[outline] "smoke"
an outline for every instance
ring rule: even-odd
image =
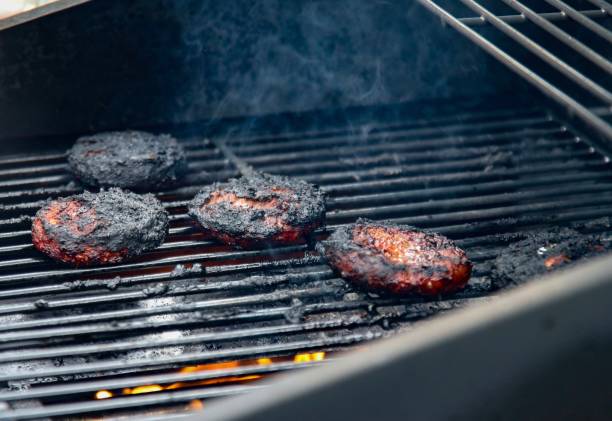
[[[180,27],[183,47],[180,52],[186,73],[172,110],[176,120],[218,119],[230,116],[254,116],[282,112],[387,104],[424,99],[445,97],[482,91],[487,77],[482,55],[476,48],[449,48],[450,42],[458,36],[444,27],[425,10],[412,1],[377,1],[355,0],[289,2],[278,0],[225,2],[171,2],[172,12]]]

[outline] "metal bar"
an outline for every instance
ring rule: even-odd
[[[44,161],[65,160],[67,156],[66,153],[57,153],[53,154],[35,155],[16,156],[8,157],[0,159],[0,166],[21,165],[36,162]]]
[[[418,214],[434,215],[444,210],[457,210],[516,203],[525,200],[541,199],[545,200],[550,197],[558,199],[567,195],[578,195],[598,193],[603,194],[612,194],[612,185],[586,184],[580,184],[572,186],[550,187],[541,190],[529,191],[506,192],[484,196],[479,196],[456,199],[436,200],[385,205],[386,204],[378,204],[372,207],[358,208],[336,211],[327,217],[331,221],[353,219],[360,217],[377,216],[381,214],[401,213],[405,215]]]
[[[295,246],[281,247],[273,249],[250,250],[216,253],[216,252],[166,257],[147,261],[127,263],[118,265],[87,268],[51,270],[28,274],[23,274],[4,275],[0,276],[0,284],[17,280],[32,280],[44,278],[50,279],[55,277],[80,275],[87,274],[100,274],[125,270],[152,268],[160,266],[171,266],[183,263],[191,263],[210,262],[228,260],[233,260],[241,258],[251,258],[256,257],[260,258],[278,256],[303,251],[306,247],[303,245]],[[0,262],[0,266],[13,266],[34,265],[44,263],[49,261],[40,259],[24,258],[11,261],[4,261]]]
[[[560,0],[544,0],[548,3],[560,10],[574,20],[590,30],[604,39],[608,42],[612,44],[612,34],[609,30],[595,22],[589,18],[583,15],[575,9],[564,2]]]
[[[0,412],[0,421],[13,421],[53,417],[91,412],[97,412],[148,406],[153,405],[174,404],[178,402],[187,402],[196,399],[204,399],[241,394],[262,388],[262,386],[250,385],[243,385],[239,386],[229,386],[210,388],[199,388],[199,389],[139,395],[105,400],[94,400],[76,403],[70,403],[58,404],[40,407],[18,409]]]
[[[296,161],[303,161],[308,158],[312,160],[321,162],[342,160],[342,157],[352,157],[354,161],[357,157],[379,152],[411,152],[411,156],[438,156],[437,160],[441,161],[459,156],[472,156],[483,151],[491,152],[496,142],[505,140],[511,144],[502,146],[511,151],[518,151],[520,147],[513,142],[519,138],[524,139],[557,134],[561,136],[566,133],[562,130],[548,130],[544,132],[536,132],[526,129],[524,135],[519,135],[520,131],[495,134],[484,134],[467,137],[458,137],[454,139],[443,141],[446,145],[451,146],[460,144],[462,140],[469,142],[473,141],[482,144],[479,149],[466,147],[465,149],[458,148],[447,156],[442,156],[436,151],[425,147],[429,145],[414,144],[403,141],[390,141],[386,143],[371,145],[364,144],[350,148],[339,147],[331,149],[335,154],[323,155],[310,151],[304,151],[243,157],[246,162],[259,165],[264,164],[275,164],[292,163]],[[541,148],[543,144],[533,145],[534,149]],[[442,143],[442,139],[435,139],[434,144],[438,142]]]
[[[483,195],[490,193],[505,192],[512,192],[518,189],[527,189],[563,183],[600,182],[599,178],[609,179],[609,176],[596,173],[587,173],[583,174],[559,174],[547,179],[506,180],[482,182],[477,181],[472,185],[467,185],[456,187],[435,187],[427,189],[404,190],[382,193],[381,192],[333,198],[329,198],[327,204],[332,209],[338,209],[351,208],[357,204],[375,203],[385,203],[408,202],[416,199],[444,197],[468,197],[472,194]]]
[[[492,201],[489,203],[502,203],[497,200],[518,200],[528,198],[548,197],[553,194],[570,194],[570,192],[579,193],[578,186],[572,185],[572,186],[557,188],[550,188],[533,192],[503,192],[496,195],[488,195],[484,198],[477,195],[467,198],[456,198],[445,200],[433,201],[429,198],[425,203],[419,202],[411,202],[408,206],[414,206],[420,209],[420,206],[431,207],[439,206],[452,208],[456,206],[458,208],[465,204],[479,206],[483,204],[483,201]],[[360,212],[367,212],[362,208],[357,208],[346,210],[337,210],[332,207],[328,207],[328,211],[331,211],[332,217],[344,216],[354,213],[357,217]],[[596,184],[591,182],[582,184],[583,191],[599,191],[606,192],[610,191],[609,187],[601,182]],[[379,199],[371,210],[388,210]],[[174,220],[186,220],[190,218],[187,213],[174,215]],[[423,193],[427,193],[427,188],[418,190]],[[194,243],[194,245],[199,247],[203,244]],[[181,249],[177,247],[170,250]],[[161,250],[161,247],[155,250]]]
[[[347,194],[353,191],[360,191],[377,188],[387,190],[391,187],[398,188],[410,185],[421,189],[425,187],[430,188],[437,183],[446,185],[468,181],[487,180],[494,180],[498,177],[511,177],[523,174],[529,174],[536,177],[541,173],[546,180],[550,177],[549,173],[564,172],[572,170],[589,172],[593,170],[606,168],[605,162],[574,162],[554,164],[541,164],[537,166],[518,166],[511,169],[491,170],[483,173],[481,169],[487,163],[478,158],[474,158],[455,162],[435,164],[425,164],[410,166],[393,167],[390,172],[381,172],[377,169],[362,171],[348,171],[339,175],[350,180],[358,179],[363,181],[329,184],[325,178],[314,176],[302,176],[301,178],[324,185],[324,190],[334,195]],[[0,239],[26,236],[30,236],[30,230],[0,233]],[[367,181],[369,174],[379,177],[386,174],[391,176],[381,180]],[[431,176],[408,176],[393,177],[394,174],[412,174],[420,174],[440,174]],[[171,234],[183,233],[190,230],[190,228],[171,228]],[[573,153],[563,157],[571,159],[576,158],[580,154]],[[31,209],[37,209],[36,204],[30,204]],[[551,162],[551,157],[545,157],[544,161]],[[452,172],[445,172],[452,169]],[[476,169],[480,170],[470,172]]]
[[[186,303],[180,303],[159,307],[148,307],[123,310],[117,310],[56,318],[54,320],[59,323],[64,320],[69,323],[76,323],[78,322],[120,319],[132,317],[146,317],[163,314],[174,313],[182,313],[241,305],[248,305],[257,304],[259,299],[261,303],[281,302],[290,300],[294,298],[307,297],[316,297],[329,293],[334,294],[342,291],[342,287],[328,288],[322,288],[319,286],[316,288],[306,288],[282,291],[276,295],[272,293],[255,294],[226,298],[211,299]],[[20,327],[29,326],[29,322],[18,322],[13,324]],[[7,330],[10,326],[6,325],[1,327],[3,331]],[[33,326],[41,326],[41,324],[35,325]]]
[[[63,283],[7,290],[0,290],[0,298],[13,298],[34,295],[91,290],[96,289],[106,290],[152,282],[182,280],[188,279],[197,280],[197,275],[204,276],[204,270],[199,271],[190,268],[175,272],[174,270],[170,272],[97,279],[68,281]],[[190,287],[193,291],[202,292],[225,291],[231,289],[249,288],[249,286],[258,287],[290,281],[295,275],[288,273],[276,282],[274,277],[270,276],[266,283],[260,282],[260,277],[239,279],[227,281],[201,283]],[[281,268],[296,267],[295,259],[276,260],[274,267]],[[304,262],[311,262],[312,259],[304,260]]]
[[[269,250],[265,250],[222,253],[201,253],[193,255],[175,256],[142,262],[101,268],[81,269],[59,271],[56,275],[80,275],[86,273],[99,273],[122,269],[145,267],[153,267],[186,262],[198,261],[205,262],[219,260],[226,260],[257,256],[268,256],[283,253],[289,253],[304,250],[304,246],[294,246]],[[9,260],[0,261],[0,268],[21,268],[46,263],[47,259],[39,258],[20,258]],[[30,281],[36,279],[50,277],[53,271],[47,272],[8,275],[0,276],[0,283],[10,282],[20,279],[26,279]],[[408,207],[417,211],[423,207],[440,206],[449,202],[452,206],[455,200],[450,201],[426,202],[422,204],[400,205],[404,211]],[[329,221],[344,217],[350,217],[358,211],[339,211],[328,216]],[[492,201],[499,200],[505,201],[511,198],[516,201],[521,196],[521,192],[512,196],[503,195],[487,199]],[[370,214],[374,215],[384,212],[385,208],[381,207],[368,210]],[[604,192],[608,189],[604,184],[593,187]],[[568,207],[576,204],[575,200],[569,200],[564,202]],[[448,216],[461,214],[464,212],[452,212]],[[464,203],[466,199],[458,199],[456,203]],[[0,314],[8,308],[5,306],[0,308]],[[538,197],[532,193],[524,197]],[[438,215],[431,217],[432,221],[436,220]],[[598,197],[597,200],[604,200],[604,197]]]
[[[611,4],[604,0],[586,0],[595,5],[604,11],[609,15],[612,15],[612,4]]]
[[[612,76],[612,62],[602,56],[563,30],[551,23],[534,11],[517,0],[502,0],[508,5],[516,10],[540,27],[548,32],[580,54],[607,72]]]
[[[571,206],[575,208],[586,206],[582,196],[577,196],[570,200],[540,203],[533,203],[473,211],[453,212],[430,215],[397,218],[401,221],[419,226],[428,226],[437,225],[438,229],[443,225],[464,221],[471,221],[482,219],[500,218],[518,213],[524,213],[544,210],[561,209],[566,209]],[[148,298],[145,292],[134,292],[102,296],[92,296],[81,298],[62,300],[54,300],[46,301],[44,308],[54,309],[68,306],[118,301],[139,298]],[[41,307],[36,303],[25,303],[23,304],[7,305],[0,307],[0,313],[7,314],[23,311],[35,311]],[[253,300],[253,298],[236,298],[225,300],[214,300],[208,306],[222,306],[238,304],[243,300]],[[591,205],[606,205],[612,201],[609,197],[598,197]],[[37,274],[28,274],[30,278]],[[332,221],[331,228],[335,226]],[[171,290],[168,295],[172,295]],[[261,299],[265,298],[264,294]]]
[[[549,21],[564,21],[568,19],[567,14],[560,12],[549,12],[545,13],[539,13],[539,16]],[[479,26],[487,24],[487,21],[481,17],[466,17],[457,19],[462,23],[469,26]],[[523,23],[527,22],[527,18],[523,15],[502,15],[498,17],[505,22],[514,24],[515,23]],[[606,17],[606,13],[601,10],[582,10],[578,12],[592,18],[602,18]]]
[[[460,122],[451,125],[419,128],[401,129],[393,131],[368,132],[359,134],[327,136],[306,139],[300,138],[294,141],[268,143],[252,145],[248,143],[235,145],[231,148],[239,153],[258,153],[262,151],[270,151],[274,152],[288,150],[295,150],[295,148],[306,149],[318,146],[327,146],[331,144],[344,145],[355,145],[356,141],[367,141],[372,144],[376,141],[385,142],[390,139],[402,138],[400,140],[419,140],[419,143],[430,136],[435,136],[439,141],[456,134],[467,133],[481,134],[485,130],[496,131],[503,129],[534,127],[542,125],[550,125],[557,129],[561,124],[545,116],[540,117],[520,118],[479,123]]]
[[[521,167],[530,164],[580,158],[585,158],[585,163],[589,159],[599,159],[590,149],[577,150],[573,149],[566,152],[556,152],[552,155],[535,154],[527,155],[523,153],[524,148],[518,145],[501,149],[486,147],[474,147],[456,151],[448,155],[448,160],[440,160],[436,153],[431,152],[416,152],[402,157],[395,154],[387,153],[361,158],[348,158],[344,160],[324,159],[303,164],[295,163],[288,165],[262,166],[258,168],[275,169],[277,174],[286,172],[312,182],[324,185],[326,189],[333,189],[338,183],[337,178],[353,180],[357,179],[366,181],[370,175],[376,178],[388,178],[402,174],[406,176],[431,172],[439,174],[462,170],[463,171],[482,169],[488,166],[494,166],[498,161],[500,166],[504,166],[504,154],[509,165],[516,166],[520,161]],[[15,205],[0,205],[0,210],[4,211],[5,215],[37,210],[45,201],[21,202]],[[541,150],[546,153],[550,148],[561,146],[554,142],[540,141],[538,146],[533,148],[532,153]],[[190,200],[162,203],[167,210],[185,206]],[[351,168],[372,167],[376,164],[385,161],[396,164],[388,168],[357,169],[351,170]],[[412,162],[425,160],[428,164],[420,164],[404,165],[404,161]],[[0,233],[0,238],[11,237],[10,232]],[[30,215],[20,215],[19,218],[29,219]],[[502,157],[498,160],[494,160],[496,153]],[[573,164],[567,163],[567,169],[571,169]],[[16,220],[13,216],[9,220]],[[319,173],[323,170],[327,172]]]
[[[349,168],[350,178],[354,178],[355,174],[365,173],[363,168],[372,167],[385,161],[396,165],[423,160],[434,163],[424,164],[401,165],[401,172],[408,173],[419,167],[433,169],[437,166],[441,169],[455,166],[462,161],[487,165],[486,157],[495,154],[512,154],[513,159],[525,162],[534,162],[545,160],[575,158],[592,154],[591,150],[569,150],[565,153],[557,152],[548,157],[521,154],[524,149],[521,145],[492,146],[486,142],[493,136],[478,136],[477,142],[467,138],[462,142],[457,138],[457,145],[462,144],[466,148],[456,148],[443,159],[430,148],[395,142],[379,147],[373,145],[369,150],[378,154],[359,157],[358,151],[368,152],[367,147],[357,147],[353,154],[346,150],[336,152],[338,156],[324,156],[317,160],[317,155],[307,152],[278,155],[267,155],[251,159],[259,161],[257,165],[258,169],[269,170],[279,173],[284,173],[302,177],[307,176],[315,180],[333,179],[338,173],[346,173]],[[40,208],[46,200],[36,200],[4,205],[0,205],[0,210],[7,214],[14,214]],[[553,147],[570,146],[574,138],[561,138],[550,141],[542,140],[532,148],[533,152]],[[189,200],[165,202],[163,197],[157,196],[167,209],[186,206]],[[384,169],[370,169],[373,174],[380,175],[384,174]],[[47,194],[60,194],[51,190],[46,190]],[[201,185],[193,185],[191,189],[199,189]],[[498,143],[503,136],[495,136]],[[397,152],[408,152],[403,157]],[[28,197],[27,191],[23,191],[22,196]],[[416,152],[409,152],[412,148]]]
[[[473,184],[447,187],[433,187],[425,189],[419,188],[411,190],[404,190],[382,193],[378,192],[353,196],[332,197],[327,199],[327,206],[330,211],[362,203],[369,203],[380,204],[426,198],[430,200],[439,196],[466,197],[477,197],[484,194],[506,191],[511,191],[521,188],[527,189],[539,186],[556,185],[563,182],[567,184],[584,182],[587,187],[594,182],[599,182],[610,179],[610,175],[594,172],[586,172],[575,174],[560,171],[559,173],[549,172],[549,177],[518,180],[490,181],[482,181],[475,179]],[[178,250],[184,248],[194,248],[206,246],[217,245],[217,242],[202,240],[189,240],[191,241],[172,242],[164,243],[155,250]],[[0,254],[34,249],[33,245],[29,242],[4,247],[0,247]],[[44,287],[34,287],[31,291],[64,292],[72,291],[69,286],[62,284],[57,284]],[[11,296],[8,291],[0,291],[0,298]],[[157,274],[154,279],[160,279],[165,276]]]
[[[186,364],[192,365],[209,361],[219,361],[249,357],[280,355],[295,351],[304,351],[310,349],[318,349],[348,345],[380,338],[382,334],[374,332],[369,332],[365,334],[354,334],[331,336],[322,339],[295,341],[290,341],[278,344],[269,344],[258,346],[249,346],[231,349],[226,349],[196,353],[188,353],[175,356],[169,356],[161,358],[145,358],[133,360],[118,360],[94,362],[67,367],[39,368],[35,372],[25,371],[9,373],[0,373],[0,381],[8,381],[61,376],[86,373],[111,371],[112,370],[141,369],[159,367],[166,367],[171,365]]]
[[[41,308],[50,309],[68,308],[83,305],[89,305],[106,303],[127,301],[131,300],[152,298],[156,295],[149,294],[145,291],[122,292],[113,294],[91,295],[77,298],[53,299],[44,300],[44,306],[40,304],[40,300],[36,303],[23,303],[0,306],[0,314],[12,314],[40,310]],[[266,293],[262,294],[221,298],[183,304],[177,304],[177,308],[185,308],[187,309],[197,307],[198,309],[217,308],[239,305],[243,305],[256,304],[258,299],[262,302],[270,302],[286,300],[293,298],[290,291],[280,291],[277,295]],[[162,295],[167,297],[178,295],[185,292],[198,293],[197,289],[186,288],[182,290],[169,290]],[[319,295],[325,293],[336,293],[341,290],[343,284],[336,284],[335,288],[319,286],[320,290]],[[294,293],[306,296],[312,296],[315,289],[303,289],[294,291]]]
[[[531,70],[472,29],[462,23],[432,0],[418,0],[423,6],[442,19],[452,27],[496,58],[503,64],[524,78],[544,94],[564,106],[571,110],[588,125],[608,139],[612,139],[612,127],[607,122],[596,115],[587,108],[542,78]]]
[[[518,145],[510,147],[500,148],[493,146],[475,146],[464,150],[459,148],[447,153],[444,158],[433,149],[413,152],[405,151],[402,145],[388,144],[386,149],[380,152],[373,146],[372,151],[377,155],[339,153],[341,159],[321,158],[320,162],[311,158],[297,159],[293,156],[287,156],[284,162],[279,158],[279,163],[275,166],[273,162],[258,164],[257,168],[264,171],[268,170],[302,177],[310,177],[314,180],[324,180],[337,177],[337,172],[351,171],[353,175],[369,171],[378,177],[386,175],[383,171],[374,166],[383,158],[401,168],[400,172],[408,176],[416,167],[432,168],[438,167],[442,170],[446,168],[451,168],[460,162],[474,163],[479,160],[481,169],[491,164],[495,164],[494,155],[502,157],[497,162],[502,165],[504,155],[507,163],[535,163],[544,159],[543,155],[536,152],[545,152],[546,147],[564,146],[553,144],[547,145],[545,141],[532,149],[533,153],[528,155],[523,153],[524,149]],[[548,157],[549,160],[566,160],[572,156],[585,158],[593,154],[588,150],[567,150],[567,152],[556,152]]]
[[[549,202],[549,203],[534,205],[523,205],[500,208],[494,208],[479,212],[471,211],[461,213],[456,215],[450,214],[438,214],[434,219],[427,216],[405,217],[392,218],[394,222],[425,227],[431,227],[453,225],[468,222],[472,222],[478,219],[498,219],[512,217],[518,214],[523,214],[541,211],[555,211],[560,212],[566,210],[564,204],[557,202]],[[605,203],[595,203],[594,206],[601,206],[595,214],[599,216],[604,216],[603,209],[610,211],[610,207]],[[472,224],[462,226],[472,232]],[[577,206],[572,210],[576,211],[580,210],[581,206]],[[591,209],[587,206],[586,211],[594,211]],[[495,224],[500,225],[497,221]],[[441,229],[440,231],[448,232]]]
[[[207,313],[205,318],[196,315],[190,318],[184,316],[153,321],[129,320],[125,322],[112,321],[108,323],[100,323],[85,325],[18,331],[2,334],[2,339],[4,343],[19,342],[36,339],[55,338],[75,338],[83,335],[87,336],[112,333],[150,331],[158,332],[163,329],[172,329],[192,327],[214,326],[220,322],[227,324],[232,323],[267,321],[286,321],[288,312],[293,308],[287,305],[279,307],[269,307],[265,309],[255,309],[245,313],[233,313],[229,315],[225,312]],[[388,298],[371,298],[355,300],[337,300],[306,304],[301,308],[304,316],[343,312],[349,312],[359,310],[366,311],[374,306],[378,308],[389,306],[404,306],[401,317],[404,322],[420,319],[441,309],[479,301],[484,298],[490,298],[491,291],[488,286],[484,289],[480,286],[487,281],[481,277],[489,274],[477,269],[466,288],[461,292],[445,298],[429,301],[416,297]],[[396,319],[395,315],[388,316],[376,316],[375,322],[382,322],[386,319]]]
[[[392,132],[398,130],[414,129],[419,127],[451,125],[462,122],[484,120],[500,118],[525,118],[530,116],[534,117],[542,115],[542,110],[535,108],[526,108],[518,110],[514,107],[511,108],[492,111],[484,111],[480,110],[464,113],[453,114],[453,117],[430,117],[412,120],[405,122],[382,124],[378,124],[367,132],[374,133],[378,133],[382,131]],[[227,145],[231,147],[244,144],[283,144],[288,141],[299,139],[307,140],[322,137],[355,136],[357,130],[353,127],[349,129],[342,128],[302,131],[269,135],[237,136],[225,139]],[[357,128],[362,127],[358,125]]]
[[[222,330],[190,335],[178,338],[146,341],[140,340],[125,341],[88,345],[79,345],[32,350],[24,349],[14,352],[0,352],[0,363],[52,358],[74,355],[88,355],[109,352],[117,352],[128,351],[146,348],[156,348],[179,345],[211,343],[263,337],[276,335],[328,330],[329,329],[347,328],[366,325],[370,322],[369,318],[357,317],[351,317],[349,321],[345,318],[340,317],[329,320],[303,323],[299,324],[284,324],[272,326],[258,327],[248,329]]]
[[[316,158],[321,158],[322,162],[336,162],[347,167],[351,160],[343,160],[343,156],[354,156],[359,163],[363,162],[363,155],[372,156],[372,153],[381,153],[400,150],[404,152],[432,152],[433,148],[452,147],[458,149],[468,149],[473,146],[508,148],[515,151],[514,143],[520,136],[522,139],[540,137],[546,142],[560,146],[569,144],[571,137],[562,127],[549,129],[524,129],[511,132],[473,134],[469,135],[456,135],[437,137],[427,139],[417,138],[419,140],[403,138],[396,139],[392,137],[382,138],[380,143],[370,142],[355,139],[346,146],[339,144],[324,144],[316,148],[325,147],[335,152],[335,159],[330,156],[318,156],[311,150],[300,150],[300,148],[286,150],[278,149],[271,153],[244,153],[245,159],[252,163],[274,165],[274,157],[278,160],[280,165],[284,168],[283,163],[295,161],[299,164],[307,157],[305,165],[314,165],[308,161],[316,161]],[[407,155],[403,157],[394,157],[398,160],[409,160],[411,156]],[[370,150],[364,145],[369,144]]]
[[[324,190],[330,195],[337,197],[357,192],[370,191],[387,191],[399,188],[401,186],[416,186],[422,188],[436,187],[444,185],[452,185],[465,183],[472,179],[477,180],[487,180],[491,181],[506,177],[526,175],[546,177],[547,171],[577,170],[603,170],[609,166],[602,161],[589,163],[581,162],[566,165],[562,164],[540,165],[532,167],[524,167],[509,169],[492,170],[487,172],[479,171],[462,171],[443,173],[439,175],[409,176],[403,176],[361,181],[356,181],[325,186]]]
[[[560,59],[537,43],[516,29],[499,19],[496,15],[474,0],[461,0],[462,3],[474,11],[480,14],[499,30],[519,43],[548,64],[553,67],[594,96],[612,105],[612,93]]]
[[[345,312],[343,317],[349,318],[358,315],[357,311],[370,311],[373,305],[378,309],[393,306],[393,312],[386,315],[382,314],[372,318],[371,323],[384,324],[385,320],[390,321],[401,319],[404,324],[421,319],[443,309],[449,309],[490,298],[490,287],[487,279],[481,277],[489,274],[477,270],[467,287],[461,292],[440,300],[431,301],[415,298],[372,298],[352,300],[329,301],[303,305],[302,309],[304,317],[313,315],[316,317]],[[159,332],[168,329],[174,330],[192,327],[214,326],[221,322],[227,323],[262,322],[282,322],[287,320],[287,312],[292,310],[291,306],[265,308],[265,310],[253,310],[247,313],[233,313],[228,316],[227,312],[208,313],[205,319],[198,317],[187,318],[183,316],[154,321],[140,321],[136,320],[118,323],[99,323],[81,326],[21,331],[3,335],[4,339],[10,342],[17,342],[34,338],[47,338],[51,336],[59,338],[76,338],[83,335],[117,333],[142,332]]]
[[[267,374],[290,370],[306,368],[326,364],[333,360],[328,359],[323,360],[299,363],[291,362],[283,362],[252,366],[242,366],[230,368],[187,373],[170,373],[107,379],[73,383],[59,383],[55,385],[38,387],[25,390],[0,392],[0,401],[9,401],[81,394],[88,392],[95,392],[101,390],[113,390],[151,384],[169,384],[177,382],[192,382],[227,377],[243,376],[254,374]]]
[[[75,181],[74,177],[69,173],[59,175],[10,179],[0,182],[0,188],[7,188],[24,185],[44,185],[46,189],[50,185],[61,183],[67,183]],[[193,172],[187,175],[180,181],[179,185],[190,186],[195,183],[208,183],[226,175],[234,173],[232,171],[216,169],[212,167],[204,165],[200,167],[198,166],[190,165],[190,168]],[[160,192],[157,194],[169,194],[181,188],[173,187],[171,189]],[[69,189],[70,185],[55,187]],[[78,191],[82,191],[82,189],[74,189]],[[12,195],[9,193],[3,193],[6,195]],[[225,166],[221,166],[218,168],[225,168]],[[33,192],[38,194],[38,191]]]
[[[303,371],[275,382],[270,388],[236,399],[210,404],[206,409],[206,419],[210,421],[264,421],[329,419],[370,420],[396,420],[408,413],[411,419],[444,420],[461,418],[469,420],[495,418],[501,408],[511,414],[510,419],[545,418],[564,418],[570,406],[558,406],[558,391],[552,385],[548,398],[541,402],[542,384],[537,381],[543,367],[550,367],[545,373],[560,372],[555,378],[561,382],[572,381],[566,375],[567,361],[578,361],[576,350],[585,350],[583,360],[590,358],[588,373],[602,380],[597,385],[606,390],[607,378],[598,374],[609,372],[609,364],[601,367],[609,352],[611,318],[608,306],[612,297],[612,259],[608,256],[584,265],[553,274],[542,280],[509,292],[490,305],[475,306],[423,324],[410,332],[374,344],[344,357],[332,365]],[[598,402],[591,419],[608,412],[605,391],[598,400],[591,401],[587,396],[592,389],[587,389],[582,393],[566,393],[566,400],[579,396],[580,402]],[[517,405],[517,392],[536,397],[526,405]],[[571,405],[578,414],[586,405]],[[552,410],[559,416],[548,417]],[[573,375],[584,375],[578,369]],[[444,404],[440,404],[440,396],[444,396]],[[550,363],[553,354],[557,363]],[[371,397],[375,395],[378,399],[375,404]]]

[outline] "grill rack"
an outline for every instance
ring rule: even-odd
[[[612,32],[596,20],[609,21],[612,11],[612,5],[605,0],[586,0],[599,9],[579,10],[562,0],[548,0],[542,1],[557,10],[553,12],[541,12],[527,5],[527,0],[500,0],[483,5],[483,1],[463,0],[459,2],[478,17],[459,17],[439,0],[419,0],[420,4],[442,19],[447,24],[469,39],[526,80],[548,97],[565,107],[569,115],[576,116],[589,127],[597,132],[607,142],[612,141],[612,124],[608,118],[612,113],[612,63],[609,56],[612,51]],[[532,61],[523,61],[505,50],[495,37],[484,35],[472,28],[489,24],[572,82],[572,87],[579,87],[578,92],[594,99],[596,103],[591,105],[567,92],[566,85],[551,81],[551,73],[549,67],[539,74]],[[555,48],[564,47],[582,57],[581,68],[570,65],[539,38],[520,30],[512,25],[519,23],[530,23],[544,32],[543,36],[549,36],[556,41]],[[588,45],[554,22],[572,21],[582,28],[590,31],[594,38]],[[503,5],[517,14],[500,15],[494,12],[490,8]],[[603,77],[595,79],[590,75],[595,68],[603,71]]]
[[[202,237],[184,216],[184,203],[198,188],[191,179],[184,187],[158,194],[174,216],[168,243],[134,262],[106,268],[70,269],[53,264],[33,252],[29,239],[29,220],[43,198],[80,192],[66,171],[63,153],[0,160],[2,174],[0,218],[0,383],[33,384],[23,390],[0,390],[0,402],[25,405],[0,413],[0,419],[29,419],[145,407],[248,392],[259,385],[205,387],[92,401],[94,390],[131,387],[148,382],[164,384],[177,380],[176,368],[193,364],[325,350],[339,350],[405,329],[424,317],[491,297],[485,264],[505,245],[504,234],[572,221],[586,220],[612,214],[612,178],[608,161],[584,140],[542,110],[509,108],[488,112],[481,111],[412,123],[380,124],[365,131],[343,129],[283,135],[224,139],[223,144],[244,164],[317,182],[330,194],[329,229],[362,216],[391,219],[435,229],[455,239],[477,264],[473,279],[465,291],[442,300],[374,298],[349,287],[303,245],[269,250],[230,250]],[[210,140],[185,139],[192,168],[210,171],[197,177],[199,184],[238,175],[237,169]],[[267,374],[319,364],[289,362],[255,367],[236,367],[190,374],[193,380],[249,374]],[[176,353],[130,358],[129,353],[168,348]],[[205,274],[194,267],[174,271],[174,264],[207,266]],[[220,348],[175,349],[203,344]],[[300,318],[287,317],[297,308]]]

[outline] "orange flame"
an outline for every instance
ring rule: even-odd
[[[197,386],[203,386],[252,381],[262,378],[265,375],[257,374],[252,375],[234,376],[229,376],[203,380],[177,382],[167,385],[161,385],[157,384],[137,386],[132,388],[125,388],[119,392],[115,393],[107,390],[101,390],[95,393],[95,399],[108,399],[118,395],[133,395],[151,393],[167,390],[172,390]],[[305,363],[325,360],[326,352],[315,352],[313,353],[300,353],[293,356],[285,357],[273,357],[269,358],[265,357],[248,360],[239,360],[187,366],[180,369],[178,373],[188,373],[227,369],[243,366],[258,366],[268,365],[277,362],[285,362],[292,361],[296,363]],[[200,400],[195,400],[190,402],[190,408],[196,409],[200,409],[204,406]]]
[[[106,399],[110,398],[114,396],[113,393],[107,390],[101,390],[97,392],[95,397],[100,400],[102,399]]]

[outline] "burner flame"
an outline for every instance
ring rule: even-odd
[[[97,392],[96,393],[95,397],[99,400],[111,398],[114,396],[113,393],[107,390],[101,390]]]
[[[120,391],[99,390],[95,395],[95,400],[109,399],[117,396],[134,395],[159,392],[166,390],[173,390],[199,386],[206,386],[230,383],[238,383],[252,381],[263,378],[264,374],[253,374],[249,375],[220,377],[209,379],[181,382],[177,382],[167,385],[162,385],[156,384],[137,386],[132,388],[125,388]],[[266,357],[250,360],[240,360],[203,364],[183,367],[177,372],[186,374],[190,373],[228,369],[243,366],[263,366],[283,362],[306,363],[315,362],[324,360],[326,356],[326,352],[315,352],[311,353],[301,353],[286,357]],[[201,409],[203,406],[201,400],[192,401],[191,406]]]

